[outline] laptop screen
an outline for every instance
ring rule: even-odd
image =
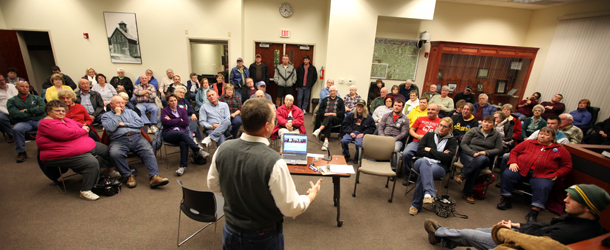
[[[286,153],[301,153],[306,154],[307,152],[307,135],[293,134],[284,134],[283,137],[283,152]]]

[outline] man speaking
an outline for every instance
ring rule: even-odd
[[[275,108],[271,102],[263,98],[254,98],[246,101],[242,107],[242,119],[244,132],[239,139],[225,142],[214,154],[207,178],[208,187],[212,192],[222,193],[225,199],[224,211],[226,216],[226,221],[223,232],[223,249],[284,249],[284,242],[282,222],[284,216],[295,217],[303,213],[317,196],[320,189],[321,178],[315,185],[310,181],[311,188],[307,191],[307,195],[298,195],[286,164],[275,151],[268,147],[268,138],[272,133],[275,126]]]

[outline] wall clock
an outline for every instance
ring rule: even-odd
[[[281,16],[286,18],[291,16],[293,14],[292,7],[289,3],[282,3],[279,8],[279,12]]]

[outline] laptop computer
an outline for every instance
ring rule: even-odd
[[[298,165],[307,165],[307,135],[295,134],[284,134],[282,140],[282,158],[287,164]]]

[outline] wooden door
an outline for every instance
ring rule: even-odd
[[[277,90],[277,85],[272,81],[275,71],[275,65],[281,64],[281,59],[283,55],[284,51],[284,44],[280,44],[266,43],[264,44],[269,44],[269,47],[265,47],[261,48],[260,46],[261,42],[255,42],[255,54],[260,54],[262,58],[262,62],[268,66],[269,70],[270,83],[267,87],[267,93],[271,96],[274,101],[276,96]]]
[[[17,31],[9,30],[0,30],[0,47],[3,49],[0,49],[0,74],[7,76],[6,75],[8,68],[16,68],[18,72],[18,77],[24,78],[25,80],[29,82],[29,80],[25,65],[22,54],[17,35]]]
[[[303,63],[303,58],[308,55],[311,59],[310,60],[310,64],[316,66],[315,63],[313,55],[314,50],[314,46],[313,45],[309,45],[307,50],[303,50],[299,47],[302,45],[297,45],[287,44],[286,47],[286,53],[289,57],[291,62],[295,68],[296,69],[302,65]],[[295,90],[293,94],[295,97],[295,103],[298,99],[297,94]],[[312,97],[312,93],[310,93],[309,100],[306,100],[308,103]],[[318,66],[315,70],[319,70]],[[311,105],[307,106],[310,107]]]

